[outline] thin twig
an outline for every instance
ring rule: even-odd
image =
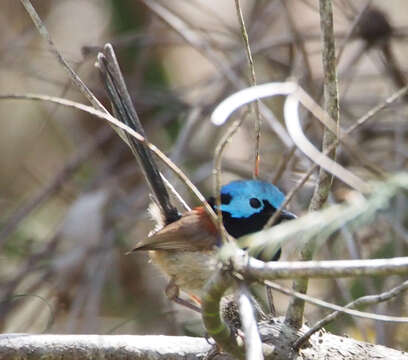
[[[176,174],[179,178],[190,190],[203,205],[211,216],[215,223],[217,221],[214,213],[211,207],[198,189],[184,173],[157,147],[151,143],[145,141],[144,137],[139,134],[129,127],[118,120],[108,113],[102,112],[92,107],[79,103],[65,99],[63,99],[46,95],[30,94],[11,94],[7,95],[0,95],[0,99],[32,100],[39,101],[45,101],[55,103],[86,112],[99,118],[107,121],[111,124],[123,130],[130,135],[134,137],[137,141],[144,142],[157,157],[171,170]]]
[[[235,4],[237,15],[239,21],[241,33],[242,38],[244,43],[247,56],[248,63],[250,76],[250,86],[256,86],[256,76],[255,72],[254,63],[250,47],[249,42],[248,34],[246,29],[241,7],[240,0],[235,0]],[[259,106],[259,100],[257,100],[249,107],[254,110],[256,118],[255,119],[255,151],[254,166],[253,177],[257,179],[259,175],[260,153],[261,124],[261,118]]]
[[[214,65],[217,69],[236,89],[240,89],[246,85],[242,79],[227,65],[228,63],[224,56],[215,52],[207,41],[194,32],[186,25],[185,21],[169,10],[156,0],[141,0],[142,2],[181,36],[189,44],[198,51]],[[269,108],[260,102],[260,110],[264,119],[268,122],[273,130],[284,145],[288,147],[292,145],[292,143],[285,129],[277,120]]]
[[[312,68],[308,54],[306,48],[304,38],[305,33],[297,30],[295,21],[293,19],[291,12],[288,7],[289,3],[285,0],[281,0],[282,7],[284,10],[287,21],[293,36],[293,41],[294,45],[298,48],[301,55],[300,65],[302,69],[305,73],[303,84],[310,86],[313,82],[313,77]]]
[[[50,51],[54,54],[58,61],[68,73],[72,81],[78,88],[83,95],[87,98],[94,108],[103,112],[108,112],[80,78],[76,72],[72,68],[64,58],[58,50],[53,41],[47,29],[41,19],[29,0],[20,0],[22,4],[25,8],[27,12],[30,16],[33,22],[41,36],[47,41]]]
[[[374,295],[370,295],[361,297],[346,305],[345,308],[355,308],[359,306],[377,304],[381,302],[387,301],[400,294],[408,289],[408,280],[390,290]],[[339,311],[335,311],[320,320],[295,342],[292,346],[296,349],[300,348],[314,333],[318,331],[324,326],[335,319],[341,314]]]
[[[297,148],[296,146],[292,146],[292,147],[284,152],[281,157],[272,178],[270,182],[275,185],[283,175],[290,163],[295,154]]]
[[[408,317],[394,316],[383,315],[360,311],[344,307],[327,302],[318,298],[313,297],[293,290],[282,286],[278,284],[271,281],[264,281],[263,283],[277,291],[289,296],[297,297],[303,301],[307,302],[314,305],[343,313],[348,315],[371,320],[404,324],[408,322]]]
[[[347,44],[352,37],[355,33],[358,25],[362,17],[371,4],[373,0],[366,0],[365,4],[364,4],[359,12],[355,17],[349,29],[348,30],[346,35],[339,46],[338,47],[338,51],[336,61],[337,66],[339,63],[344,50],[345,50]]]
[[[237,243],[240,248],[248,248],[249,254],[260,259],[268,259],[275,254],[277,248],[285,244],[296,242],[300,248],[301,246],[300,242],[304,242],[313,241],[313,247],[319,247],[336,231],[343,226],[348,224],[354,228],[371,222],[373,217],[379,212],[389,208],[389,203],[395,196],[399,192],[401,192],[408,188],[408,178],[406,174],[401,174],[391,178],[386,182],[374,186],[372,194],[367,198],[360,198],[351,204],[337,204],[320,211],[307,214],[293,221],[284,223],[262,231],[247,235],[237,239]]]
[[[320,18],[320,23],[322,34],[322,56],[324,79],[324,108],[329,115],[337,124],[337,136],[332,133],[325,127],[323,135],[323,140],[322,149],[324,153],[332,144],[337,144],[340,133],[338,92],[337,85],[336,64],[335,43],[333,21],[333,14],[331,0],[319,0]],[[310,211],[315,211],[321,208],[326,201],[332,184],[333,176],[320,167],[318,180],[315,189],[309,208]],[[293,298],[290,303],[286,313],[285,322],[293,326],[298,329],[302,326],[305,302],[298,298]],[[306,261],[312,258],[314,250],[312,242],[307,242],[300,251],[300,259]],[[302,293],[307,293],[308,279],[300,279],[293,282],[293,289]],[[326,154],[335,160],[335,151],[336,145],[332,149]]]
[[[258,359],[262,360],[263,358],[262,342],[257,327],[257,322],[255,317],[254,310],[251,300],[251,296],[249,291],[244,282],[240,281],[238,282],[239,286],[235,294],[235,300],[239,307],[239,311],[241,322],[241,326],[245,336],[246,356],[248,360]]]
[[[251,279],[264,280],[269,280],[299,278],[330,278],[345,277],[390,275],[399,274],[408,274],[408,259],[405,257],[401,257],[382,259],[356,260],[333,260],[311,261],[275,261],[265,262],[248,256],[248,254],[234,245],[233,254],[227,257],[229,258],[234,270],[243,276]],[[232,251],[232,245],[231,248],[222,251]]]
[[[408,93],[408,85],[407,85],[394,93],[381,103],[368,111],[366,114],[361,117],[352,125],[346,130],[344,132],[345,135],[348,135],[362,126],[376,115],[382,110],[391,105],[399,99]],[[274,223],[281,212],[291,200],[296,193],[304,184],[309,178],[313,172],[317,169],[318,166],[315,162],[304,175],[298,183],[286,196],[284,201],[281,205],[277,210],[271,219],[270,218],[271,223]],[[335,143],[331,144],[322,154],[326,155],[336,147],[341,140],[343,135],[336,139]]]
[[[113,133],[110,129],[104,127],[95,134],[91,141],[87,142],[80,148],[74,154],[67,162],[61,170],[55,175],[53,179],[46,184],[35,196],[15,211],[4,221],[4,225],[0,232],[0,250],[7,239],[15,230],[22,221],[36,208],[46,201],[53,195],[60,190],[63,185],[74,175],[76,171],[98,147],[110,139]]]
[[[333,25],[333,16],[331,0],[319,0],[320,14],[320,20],[322,35],[322,55],[324,78],[324,97],[325,101],[324,108],[327,113],[337,124],[337,137],[326,128],[324,129],[322,150],[324,151],[338,138],[340,133],[338,92],[337,85],[336,66],[335,43]],[[310,211],[314,211],[320,209],[326,201],[332,182],[332,176],[322,169],[319,174],[319,179],[314,192],[309,209]],[[335,159],[335,149],[328,155]],[[312,256],[305,253],[306,257]]]
[[[248,115],[250,111],[246,111],[242,116],[232,123],[225,134],[217,145],[214,154],[213,182],[214,186],[214,195],[216,202],[217,215],[218,223],[218,228],[220,229],[221,233],[222,240],[224,243],[230,240],[230,238],[226,233],[225,229],[223,225],[223,220],[221,208],[221,176],[222,156],[227,144],[231,142],[233,136],[238,130]]]
[[[220,103],[217,108],[213,111],[211,118],[213,123],[217,125],[222,125],[236,109],[253,101],[259,98],[265,98],[280,95],[287,95],[284,107],[284,117],[286,126],[291,137],[301,151],[313,161],[326,170],[340,179],[351,187],[360,192],[364,193],[370,190],[366,182],[355,174],[324,154],[315,147],[305,135],[300,123],[299,108],[300,102],[321,121],[326,127],[330,131],[336,134],[338,132],[336,123],[325,111],[321,109],[305,91],[298,84],[291,82],[273,82],[244,89],[230,96]],[[341,141],[347,144],[350,140],[342,133]]]

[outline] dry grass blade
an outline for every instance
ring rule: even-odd
[[[258,98],[265,98],[280,95],[284,95],[288,96],[284,106],[285,122],[288,130],[293,140],[300,149],[317,164],[325,169],[353,188],[364,193],[370,190],[368,185],[354,174],[329,158],[323,153],[317,150],[304,135],[301,129],[298,111],[298,105],[300,101],[309,111],[317,114],[316,108],[317,104],[312,106],[303,95],[305,91],[299,91],[300,87],[293,83],[272,83],[252,87],[242,90],[232,95],[219,104],[212,114],[212,122],[217,125],[223,124],[233,112],[243,105],[254,101]],[[319,111],[319,118],[324,117],[321,121],[332,129],[331,123],[327,121],[328,116],[321,108]]]

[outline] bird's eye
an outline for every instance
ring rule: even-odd
[[[232,198],[230,194],[221,194],[221,203],[226,205],[230,203]]]
[[[261,206],[261,202],[256,198],[251,198],[249,201],[251,207],[256,208],[262,207]]]

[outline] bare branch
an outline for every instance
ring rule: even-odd
[[[25,219],[33,210],[46,201],[53,195],[61,189],[65,182],[71,178],[87,158],[102,144],[111,138],[113,132],[108,128],[102,128],[91,140],[83,145],[67,162],[64,166],[54,177],[50,182],[46,185],[31,199],[9,216],[0,232],[0,250],[8,237],[13,233],[23,219]]]
[[[242,325],[242,329],[244,333],[245,337],[246,351],[246,357],[248,360],[259,359],[263,359],[262,342],[259,335],[255,318],[253,306],[251,300],[251,296],[247,288],[243,282],[239,282],[239,286],[237,290],[235,295],[236,301],[239,306],[239,311]]]
[[[171,359],[175,360],[188,358],[193,359],[203,359],[205,355],[212,348],[204,338],[157,336],[134,336],[124,335],[112,336],[90,335],[41,335],[19,334],[0,335],[0,358],[12,360],[22,359],[33,360],[62,358],[66,360],[91,359],[101,358],[106,359],[116,359],[123,358],[135,360],[150,359],[154,360]]]
[[[103,112],[108,112],[99,101],[93,94],[86,85],[80,78],[64,58],[58,50],[53,41],[49,33],[41,19],[29,0],[20,0],[22,4],[31,18],[41,36],[47,41],[50,51],[54,54],[58,61],[68,73],[72,81],[78,88],[81,92],[89,101],[93,106],[94,108]]]
[[[94,335],[41,335],[19,334],[0,335],[0,358],[11,360],[23,359],[28,360],[58,359],[62,358],[66,360],[89,359],[117,359],[142,360],[146,359],[159,360],[169,359],[174,360],[188,359],[197,360],[206,359],[208,354],[212,349],[205,338],[158,336],[148,336],[112,335],[108,336]],[[330,334],[322,331],[315,334],[309,339],[308,346],[294,352],[292,346],[293,342],[309,329],[305,326],[297,331],[285,325],[281,318],[259,323],[261,338],[274,350],[269,359],[280,360],[285,360],[289,358],[294,360],[311,359],[322,360],[326,359],[337,360],[370,360],[374,358],[378,360],[408,360],[407,353],[384,347]],[[218,354],[215,359],[232,360],[232,357],[225,354]]]
[[[359,306],[366,305],[376,304],[382,302],[387,301],[400,294],[408,289],[408,281],[406,281],[401,284],[388,291],[375,295],[370,295],[361,297],[350,303],[345,306],[345,308],[355,308]],[[330,322],[337,318],[342,312],[335,311],[321,319],[300,338],[294,343],[294,347],[297,348],[301,347],[307,340],[313,334],[318,331]]]
[[[69,107],[86,112],[99,118],[108,121],[111,125],[124,131],[133,137],[138,141],[145,142],[147,147],[167,166],[169,167],[192,192],[197,198],[201,202],[207,207],[209,214],[214,214],[211,208],[204,197],[197,188],[183,172],[159,149],[154,145],[145,141],[144,137],[139,134],[129,127],[116,119],[108,112],[103,112],[89,106],[65,99],[46,95],[32,94],[26,93],[28,94],[12,94],[0,95],[0,99],[30,100],[50,102]],[[128,144],[127,140],[122,138],[122,139]]]
[[[248,34],[246,29],[241,7],[239,0],[235,0],[235,4],[237,15],[239,21],[241,33],[242,38],[244,43],[248,61],[250,77],[250,82],[251,86],[256,86],[256,77],[253,58],[252,59],[251,47],[250,49]],[[255,123],[255,150],[254,169],[253,174],[254,178],[257,178],[259,174],[260,150],[261,126],[261,119],[259,105],[259,99],[250,107],[253,108],[256,116]]]
[[[322,34],[322,54],[324,81],[324,97],[325,101],[324,108],[332,119],[337,123],[337,134],[335,135],[326,128],[324,129],[322,149],[324,151],[330,146],[337,143],[336,138],[340,137],[339,109],[339,105],[337,83],[336,64],[335,43],[333,23],[333,14],[331,0],[319,0],[320,16],[320,23]],[[321,208],[326,201],[332,184],[333,178],[325,169],[320,168],[318,181],[309,207],[309,211],[315,211]],[[300,328],[303,320],[304,306],[304,302],[297,298],[293,298],[288,308],[286,315],[286,321],[296,327]],[[311,243],[306,243],[300,253],[300,260],[310,260],[313,255],[314,249]],[[294,282],[293,289],[306,294],[308,285],[307,279],[299,279]],[[327,154],[328,156],[335,160],[335,148]]]
[[[269,280],[299,278],[332,278],[345,277],[389,275],[398,274],[408,274],[408,257],[402,257],[383,259],[357,260],[336,260],[314,261],[296,261],[264,262],[248,256],[245,251],[236,248],[237,254],[229,258],[235,271],[250,279],[265,280]],[[226,253],[232,250],[227,248],[233,245],[226,245],[225,250],[221,250],[221,256],[225,256]]]

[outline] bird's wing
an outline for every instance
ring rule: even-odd
[[[217,244],[217,234],[214,227],[212,229],[206,214],[202,211],[193,210],[185,214],[178,220],[166,226],[145,239],[139,242],[132,251],[145,250],[170,250],[197,251],[210,250]]]

